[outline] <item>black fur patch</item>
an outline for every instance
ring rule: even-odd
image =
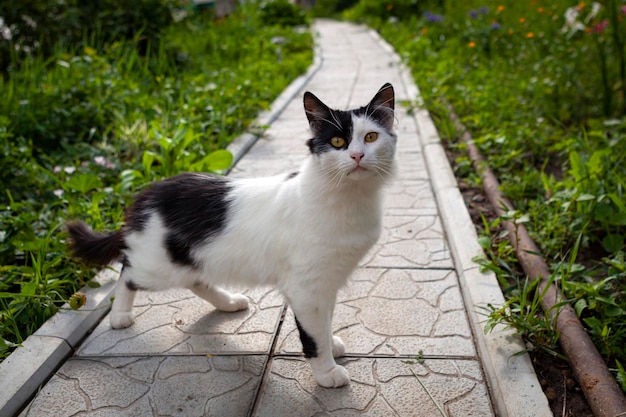
[[[127,280],[125,283],[126,287],[131,291],[145,290],[145,289],[139,286],[134,282],[131,280]]]
[[[317,349],[317,345],[315,341],[302,327],[297,318],[295,320],[299,333],[301,342],[303,347],[303,351],[305,358],[314,358],[318,356]]]
[[[332,110],[328,109],[329,112],[323,121],[318,122],[313,132],[315,136],[307,141],[310,152],[317,155],[337,149],[347,149],[352,137],[352,116],[350,111],[346,111]],[[331,145],[331,138],[338,136],[345,139],[345,145],[341,148],[336,148]]]
[[[286,181],[292,179],[298,175],[299,173],[300,172],[296,171],[294,172],[293,172],[287,175],[285,179]]]
[[[133,231],[143,231],[151,214],[155,212],[159,214],[168,230],[164,243],[173,262],[183,265],[192,266],[197,266],[191,254],[193,248],[220,233],[226,224],[230,204],[229,195],[232,189],[231,181],[225,177],[194,173],[186,173],[154,184],[138,196],[126,217],[127,227]]]

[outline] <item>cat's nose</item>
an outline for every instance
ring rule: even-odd
[[[355,152],[350,154],[351,158],[355,160],[358,163],[360,163],[361,160],[364,155],[364,153],[362,152]]]

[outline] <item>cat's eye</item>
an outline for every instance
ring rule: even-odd
[[[371,133],[367,133],[364,138],[365,142],[371,143],[372,142],[376,141],[378,137],[378,134],[375,132],[369,132]]]
[[[331,138],[331,145],[336,148],[340,148],[344,146],[345,144],[346,143],[344,138],[337,136]]]

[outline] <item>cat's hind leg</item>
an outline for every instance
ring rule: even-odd
[[[125,328],[131,325],[134,320],[132,310],[134,298],[138,287],[134,284],[130,278],[130,268],[126,267],[123,267],[116,286],[115,297],[112,305],[112,309],[110,315],[110,323],[113,329],[118,329]]]
[[[191,288],[191,289],[195,294],[212,304],[217,310],[227,312],[234,312],[243,310],[248,308],[249,302],[248,298],[241,294],[234,294],[219,287],[211,286],[202,283],[198,283]]]

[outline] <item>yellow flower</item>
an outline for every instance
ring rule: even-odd
[[[529,39],[534,37],[534,33],[533,32],[529,32],[525,35],[527,36],[525,37]]]
[[[470,48],[474,48],[476,45],[477,44],[473,41],[470,41],[468,44],[468,45]]]
[[[97,52],[96,51],[95,49],[88,46],[85,46],[84,49],[84,53],[89,56],[95,56]]]

